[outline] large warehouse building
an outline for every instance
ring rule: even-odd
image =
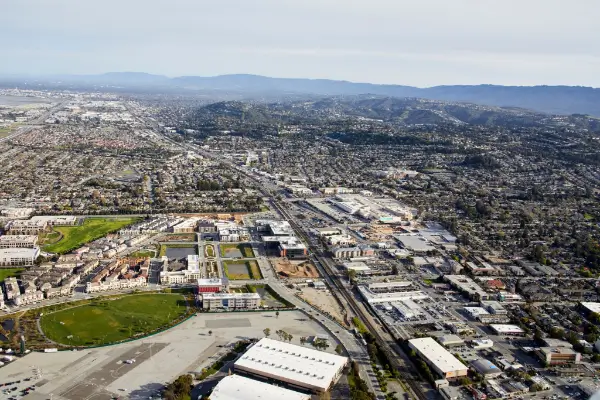
[[[431,337],[412,339],[408,341],[409,347],[415,351],[433,370],[447,380],[452,380],[463,376],[467,376],[468,371],[468,367],[463,364],[448,351]]]
[[[230,375],[222,379],[213,390],[210,396],[210,400],[253,400],[257,399],[264,400],[311,400],[311,395],[305,394],[251,379],[237,375]]]
[[[238,373],[275,381],[284,384],[290,388],[315,393],[322,393],[328,391],[338,380],[348,362],[348,358],[312,349],[267,338],[264,338],[248,349],[245,354],[234,363],[234,370]]]

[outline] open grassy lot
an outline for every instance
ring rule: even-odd
[[[25,269],[21,268],[0,268],[0,282],[4,281],[6,278],[15,276],[19,276],[22,271]]]
[[[239,260],[241,261],[228,261],[223,262],[223,265],[227,278],[233,280],[263,279],[263,278],[258,265],[255,260],[245,261]]]
[[[240,244],[221,244],[220,246],[221,252],[221,256],[227,258],[254,258],[255,256],[252,249],[251,245],[247,243],[242,243]]]
[[[78,248],[84,244],[100,238],[110,233],[115,232],[124,227],[137,222],[140,218],[86,218],[82,224],[77,226],[63,226],[55,227],[53,231],[61,233],[61,238],[55,243],[47,245],[43,249],[48,252],[63,254]]]
[[[89,304],[66,309],[53,313],[43,315],[40,322],[43,332],[49,339],[62,344],[81,346],[110,343],[119,341],[154,331],[160,328],[166,327],[186,313],[186,303],[183,295],[173,294],[140,294],[126,296],[113,300],[104,300],[100,299]]]

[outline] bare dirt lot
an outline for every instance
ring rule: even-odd
[[[284,258],[277,258],[272,260],[273,265],[274,265],[278,275],[291,278],[318,278],[319,274],[315,266],[311,262],[307,261],[300,261],[288,260]]]
[[[344,316],[341,308],[336,299],[326,290],[318,290],[311,287],[305,287],[298,295],[307,302],[332,316],[335,319],[342,324],[344,324]]]

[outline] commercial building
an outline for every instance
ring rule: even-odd
[[[431,337],[427,337],[423,338],[419,338],[408,340],[409,347],[415,351],[434,371],[442,377],[448,380],[452,380],[468,375],[468,368],[463,364],[454,356]]]
[[[264,236],[263,239],[266,248],[272,251],[274,250],[278,252],[279,257],[286,257],[289,259],[305,259],[308,253],[307,248],[296,236]]]
[[[188,219],[190,220],[185,220],[172,227],[174,233],[178,234],[193,233],[197,230],[196,229],[198,221],[194,219]]]
[[[37,247],[32,248],[0,248],[0,266],[14,266],[33,265],[35,261],[38,257],[40,253],[40,249]]]
[[[464,342],[459,336],[455,335],[445,335],[438,337],[438,342],[445,347],[461,346],[465,343]]]
[[[200,295],[202,303],[202,308],[207,310],[214,309],[256,309],[260,307],[261,298],[258,293],[201,293]]]
[[[570,348],[564,347],[541,347],[534,352],[542,362],[546,363],[546,365],[574,364],[579,364],[581,360],[581,354],[577,352]]]
[[[380,282],[372,283],[368,284],[368,288],[371,292],[375,293],[398,292],[402,292],[407,291],[413,286],[412,282],[408,281],[394,281],[392,282]]]
[[[234,374],[224,377],[214,388],[210,396],[211,400],[306,400],[311,400],[311,395],[298,392],[259,381]]]
[[[477,320],[484,324],[499,323],[506,323],[511,321],[507,314],[492,314],[486,309],[482,307],[464,307],[464,309],[468,315],[472,318]]]
[[[486,379],[492,379],[502,375],[503,371],[498,367],[490,361],[486,359],[478,359],[471,362],[470,365],[473,370],[484,377]]]
[[[245,354],[236,361],[234,365],[235,372],[283,383],[290,388],[315,393],[322,393],[327,391],[335,384],[342,374],[344,369],[348,362],[348,358],[304,347],[267,338],[264,338],[248,349]]]
[[[38,240],[38,235],[5,235],[0,237],[0,248],[33,248],[37,246]]]
[[[371,269],[366,263],[358,261],[354,262],[346,262],[342,264],[343,268],[344,268],[349,271],[352,270],[357,272],[358,273],[365,273],[371,270]]]
[[[228,290],[227,280],[218,278],[212,278],[208,279],[197,279],[197,285],[198,293],[216,293]]]
[[[406,234],[404,235],[394,235],[395,240],[404,248],[418,254],[428,253],[426,252],[430,251],[435,250],[435,247],[430,244],[427,239],[421,236]]]
[[[492,298],[492,295],[486,292],[475,282],[469,277],[464,275],[444,275],[444,280],[450,284],[450,285],[464,294],[470,298],[470,299],[479,301],[484,300],[488,300]]]
[[[370,304],[384,303],[409,300],[419,300],[428,299],[429,297],[425,292],[421,291],[392,292],[379,293],[375,293],[369,290],[368,286],[362,285],[358,286],[359,291],[366,302]]]
[[[199,259],[197,255],[188,255],[187,260],[187,268],[182,270],[174,271],[166,271],[166,264],[165,265],[159,275],[161,284],[172,285],[178,284],[193,283],[197,282],[201,277],[202,274],[199,267]],[[164,261],[166,263],[169,261]]]
[[[479,350],[488,348],[492,348],[494,344],[492,340],[488,339],[473,339],[471,342],[471,347],[472,345],[473,349]]]
[[[293,229],[290,224],[286,221],[274,220],[256,220],[255,223],[258,232],[264,235],[269,236],[294,236],[295,234]]]
[[[525,332],[520,327],[516,325],[502,324],[491,324],[490,327],[495,334],[502,336],[502,335],[509,336],[524,336]]]
[[[586,313],[600,313],[600,303],[596,302],[581,302],[580,305]]]

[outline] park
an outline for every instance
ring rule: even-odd
[[[224,261],[223,265],[225,273],[228,279],[233,280],[240,280],[259,279],[263,279],[260,269],[258,265],[255,260],[247,261],[239,260],[241,261]]]
[[[139,218],[130,218],[86,218],[81,225],[73,226],[58,226],[53,228],[53,232],[45,236],[50,239],[50,243],[44,246],[43,250],[48,252],[62,254],[67,253],[80,247],[85,244],[105,236],[110,233],[115,232],[138,221]]]
[[[249,243],[241,243],[237,244],[220,244],[221,256],[225,258],[254,258],[255,256],[252,247]]]
[[[185,298],[178,294],[156,294],[140,294],[128,295],[115,299],[97,299],[88,304],[65,309],[43,315],[40,322],[41,329],[48,339],[61,344],[76,346],[88,346],[112,343],[154,332],[162,328],[167,328],[186,314],[187,308]]]

